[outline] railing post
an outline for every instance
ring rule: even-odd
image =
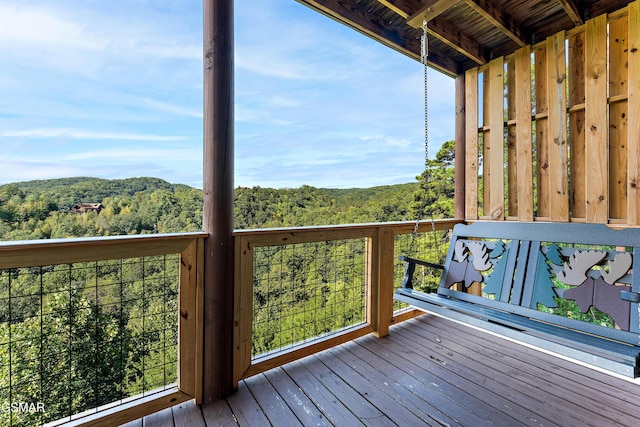
[[[204,0],[204,143],[203,198],[203,229],[208,235],[205,245],[204,263],[205,271],[204,294],[203,403],[223,398],[234,391],[233,377],[233,230],[234,121],[233,70],[234,46],[233,39],[233,0]]]
[[[234,297],[234,354],[233,367],[234,377],[233,379],[235,388],[238,382],[244,375],[251,365],[252,351],[253,293],[253,276],[254,252],[248,239],[244,237],[237,237],[234,243],[235,251],[235,274]]]
[[[369,297],[368,306],[368,320],[374,330],[373,334],[378,337],[382,337],[388,335],[393,316],[393,291],[394,257],[394,234],[392,230],[388,228],[378,228],[372,237],[367,240],[367,260],[368,270],[367,274],[369,287],[368,292]]]
[[[194,397],[197,403],[202,402],[202,292],[203,270],[201,261],[203,254],[203,239],[199,238],[191,243],[180,255],[179,292],[179,360],[178,383],[180,391]]]

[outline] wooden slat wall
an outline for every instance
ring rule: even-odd
[[[636,0],[621,12],[597,17],[570,31],[557,33],[539,44],[522,48],[513,55],[493,59],[490,64],[466,71],[466,171],[466,219],[575,221],[580,222],[640,225],[640,67],[640,0]],[[478,160],[478,135],[482,137],[483,149]],[[483,109],[482,127],[478,127],[478,112]],[[478,75],[482,77],[478,90]],[[478,197],[479,185],[483,196]]]

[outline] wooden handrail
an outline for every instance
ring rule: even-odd
[[[112,259],[152,256],[182,252],[195,239],[207,237],[206,233],[198,232],[182,233],[82,238],[56,239],[28,241],[16,241],[0,242],[0,269],[21,268],[47,265],[68,264],[79,262],[85,262],[102,261]]]

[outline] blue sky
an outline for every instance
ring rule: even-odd
[[[109,178],[153,176],[202,188],[202,2],[198,0],[16,0],[0,0],[0,183],[74,176]],[[303,185],[344,188],[412,182],[424,167],[423,72],[420,64],[291,0],[236,0],[235,186],[296,187]],[[430,155],[454,135],[454,80],[430,71]]]

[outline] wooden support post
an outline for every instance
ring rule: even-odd
[[[455,184],[454,207],[454,218],[465,218],[465,175],[466,163],[465,152],[466,118],[465,113],[466,109],[465,102],[465,74],[459,74],[455,81],[456,96],[455,101]]]
[[[234,57],[233,40],[233,0],[204,0],[204,160],[203,183],[203,228],[208,234],[205,244],[204,264],[205,270],[204,294],[203,403],[217,400],[233,392],[233,274],[234,258],[232,234],[233,226],[233,174],[234,132],[233,61]]]
[[[392,321],[393,315],[393,292],[394,266],[395,262],[394,253],[394,235],[393,231],[387,228],[379,228],[372,238],[367,239],[367,248],[368,264],[369,268],[367,281],[369,286],[368,292],[369,300],[367,304],[368,308],[368,321],[373,328],[373,334],[378,337],[382,337],[389,334],[389,327]]]

